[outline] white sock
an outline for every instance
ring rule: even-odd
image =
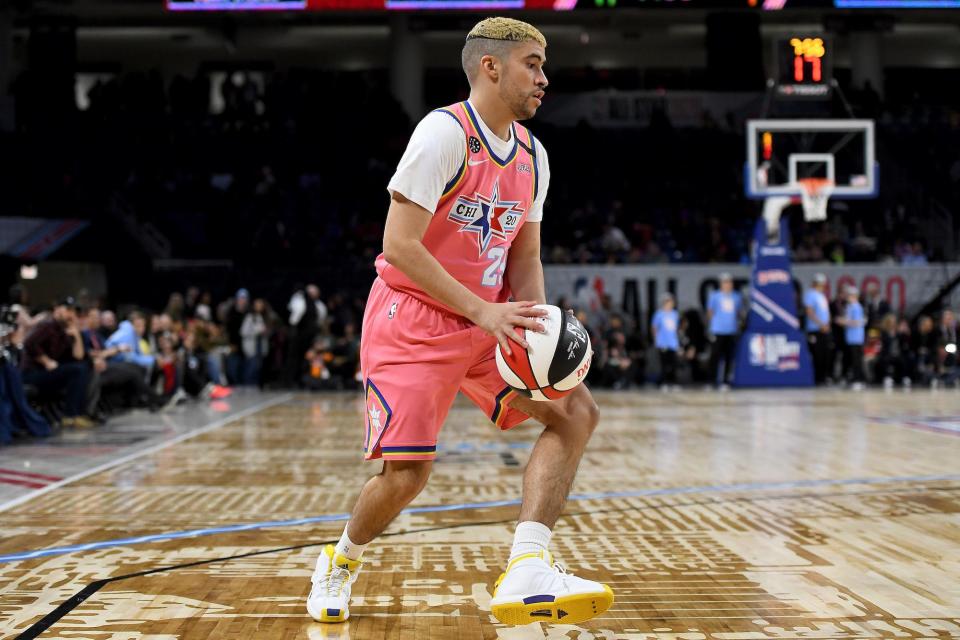
[[[347,533],[347,527],[345,527],[341,537],[335,548],[337,553],[351,560],[360,560],[364,551],[369,544],[360,545],[351,541]]]
[[[519,555],[531,553],[537,553],[547,550],[552,534],[551,529],[542,523],[534,521],[519,522],[516,528],[514,540],[510,556],[511,560]]]

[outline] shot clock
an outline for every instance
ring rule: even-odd
[[[777,41],[778,80],[777,85],[777,92],[780,96],[790,98],[825,98],[830,96],[832,75],[832,56],[829,42],[820,35],[797,35]]]

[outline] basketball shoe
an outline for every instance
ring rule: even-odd
[[[351,560],[341,555],[337,554],[333,545],[327,545],[318,559],[316,568],[312,577],[312,588],[307,601],[307,609],[312,618],[319,622],[343,622],[349,618],[349,603],[352,585],[356,580],[362,564],[361,560]]]
[[[554,563],[551,554],[545,550],[537,553],[523,554],[513,559],[495,584],[491,607],[493,615],[502,623],[514,625],[524,625],[534,622],[550,622],[566,624],[574,624],[586,621],[605,612],[613,603],[614,595],[610,587],[604,584],[580,578],[568,573],[558,564]]]

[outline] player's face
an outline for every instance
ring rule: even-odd
[[[512,49],[504,69],[503,80],[500,85],[501,97],[515,115],[517,120],[525,120],[533,117],[541,104],[548,81],[543,71],[543,66],[546,60],[544,47],[535,42],[528,41],[519,44]]]

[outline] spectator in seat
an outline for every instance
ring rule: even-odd
[[[229,353],[226,359],[226,374],[230,384],[242,384],[244,379],[243,373],[245,359],[243,349],[243,340],[241,329],[250,306],[250,295],[247,289],[241,287],[237,292],[226,313],[225,321],[227,338],[229,345]]]
[[[270,315],[266,300],[259,298],[254,301],[252,308],[243,318],[240,331],[244,361],[242,380],[243,385],[260,385],[262,364],[268,352],[269,340]]]
[[[912,380],[908,377],[909,365],[908,358],[909,351],[898,329],[897,317],[893,313],[889,313],[881,320],[880,331],[881,346],[875,362],[875,377],[882,382],[885,388],[892,388],[896,380],[900,380],[904,386],[909,386]]]
[[[956,384],[960,378],[960,366],[958,366],[958,327],[954,311],[947,309],[941,315],[941,321],[938,330],[939,353],[941,380],[946,384]]]
[[[117,321],[116,314],[110,310],[103,310],[100,316],[98,332],[101,339],[105,342],[117,329]]]
[[[604,356],[601,368],[601,375],[602,384],[619,390],[629,388],[634,378],[635,363],[627,347],[626,335],[623,331],[618,319],[615,315],[611,320],[611,327],[604,338]]]
[[[864,288],[864,294],[863,305],[867,318],[867,327],[879,327],[883,317],[891,311],[891,307],[888,301],[882,299],[880,295],[880,287],[878,283],[874,281],[869,281]]]
[[[339,388],[355,388],[358,384],[359,356],[360,341],[354,323],[348,323],[343,326],[343,335],[336,338],[331,352],[333,357],[329,365],[329,369]]]
[[[118,328],[105,342],[107,348],[120,347],[126,346],[108,360],[110,361],[131,362],[142,368],[148,378],[152,374],[156,362],[154,356],[145,352],[143,338],[146,333],[146,316],[137,310],[129,314],[129,319],[121,322]]]
[[[938,376],[939,360],[938,362],[939,338],[932,318],[927,315],[921,315],[917,322],[917,331],[913,334],[912,349],[915,359],[914,367],[918,382],[935,386],[939,383]]]
[[[76,302],[71,296],[55,304],[52,317],[36,325],[26,339],[24,346],[23,373],[22,378],[24,383],[37,387],[43,394],[64,392],[64,416],[61,426],[87,428],[94,424],[85,414],[88,387],[91,375],[90,365],[84,361],[85,352],[76,312]]]
[[[185,392],[191,396],[195,397],[212,392],[214,385],[208,373],[209,356],[201,346],[198,334],[198,327],[192,326],[185,334],[181,351],[182,377],[182,386]]]
[[[127,406],[147,407],[154,411],[161,405],[160,399],[152,393],[146,383],[143,370],[132,362],[125,362],[111,358],[130,349],[130,345],[122,344],[112,347],[107,347],[99,332],[101,313],[95,306],[85,312],[83,320],[84,327],[81,333],[85,349],[93,370],[91,397],[94,405],[102,394],[118,394]]]
[[[331,374],[327,365],[332,359],[332,355],[329,349],[329,339],[324,336],[317,336],[310,348],[304,354],[302,361],[304,370],[301,377],[301,382],[304,387],[311,390],[329,389],[334,385]]]

